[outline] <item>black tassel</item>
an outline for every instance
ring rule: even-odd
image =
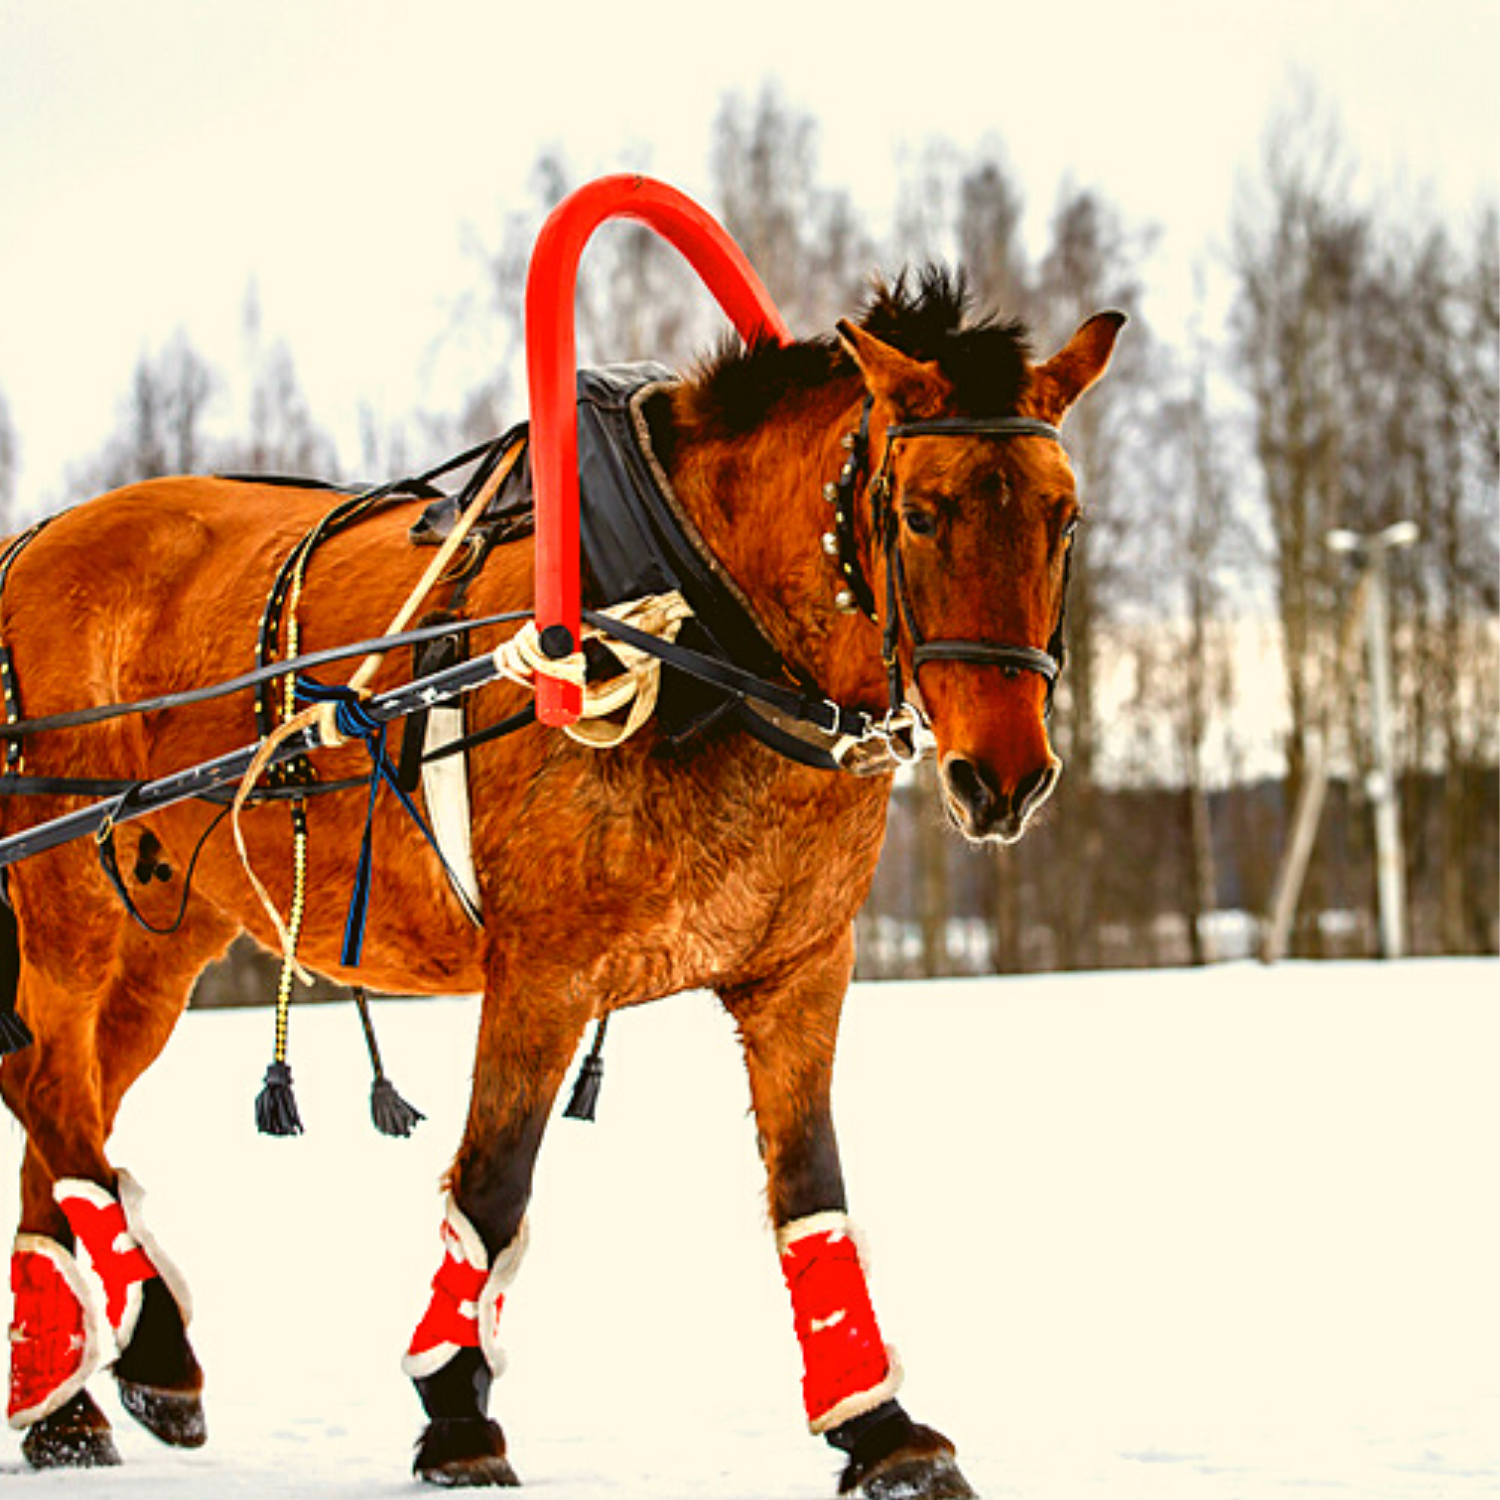
[[[601,1017],[596,1023],[593,1043],[578,1072],[569,1102],[564,1111],[564,1117],[591,1122],[595,1120],[598,1101],[602,1087],[603,1069],[603,1048],[607,1025],[607,1017]]]
[[[393,1085],[383,1074],[373,1081],[371,1093],[371,1114],[376,1129],[384,1136],[402,1138],[409,1137],[416,1125],[427,1117],[402,1098]]]
[[[15,1011],[8,1009],[0,1009],[0,1056],[7,1056],[25,1049],[33,1043],[34,1037],[24,1021]]]
[[[602,1088],[603,1066],[602,1058],[592,1053],[582,1061],[569,1102],[564,1112],[566,1118],[582,1120],[590,1122],[595,1121],[598,1099]]]
[[[303,1134],[303,1129],[293,1092],[291,1071],[287,1064],[273,1061],[268,1067],[263,1087],[255,1102],[256,1124],[261,1133],[274,1136],[290,1136]]]
[[[418,1124],[427,1117],[403,1099],[384,1073],[367,993],[363,986],[356,985],[351,988],[364,1032],[374,1076],[371,1093],[371,1113],[376,1129],[387,1137],[407,1138]]]

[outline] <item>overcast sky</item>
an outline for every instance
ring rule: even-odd
[[[183,328],[214,364],[235,365],[247,286],[257,284],[266,332],[289,342],[318,417],[346,440],[360,403],[397,415],[435,401],[424,352],[476,272],[464,245],[493,230],[541,147],[559,142],[580,173],[646,168],[697,196],[708,192],[708,128],[722,95],[779,79],[787,102],[819,119],[823,181],[846,188],[871,221],[887,213],[902,159],[939,136],[968,149],[989,136],[1001,141],[1039,231],[1062,182],[1099,188],[1132,221],[1161,227],[1161,273],[1180,295],[1192,264],[1224,231],[1236,173],[1254,165],[1266,119],[1296,69],[1317,82],[1374,189],[1428,194],[1457,224],[1500,187],[1500,0],[1194,0],[1079,0],[1052,6],[954,0],[942,5],[764,0],[737,8],[704,4],[407,0],[0,0],[0,382],[23,446],[22,510],[61,500],[64,466],[94,450],[112,425],[134,361]]]

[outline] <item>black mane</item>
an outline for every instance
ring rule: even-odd
[[[985,316],[970,322],[971,299],[964,274],[936,265],[901,273],[893,285],[878,280],[857,322],[868,332],[917,359],[935,362],[954,386],[958,414],[972,417],[1013,415],[1029,381],[1030,346],[1023,324]],[[765,420],[780,401],[828,384],[840,375],[854,375],[854,365],[836,337],[830,334],[784,346],[762,343],[747,348],[730,336],[692,377],[694,416],[729,437],[745,434]]]

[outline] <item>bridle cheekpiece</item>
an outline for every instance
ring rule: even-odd
[[[823,537],[824,551],[837,560],[842,582],[835,601],[842,611],[864,613],[882,632],[882,659],[888,676],[889,722],[914,711],[907,701],[899,655],[900,635],[903,623],[912,642],[914,674],[929,660],[1000,666],[1012,678],[1025,670],[1042,676],[1047,684],[1045,712],[1050,715],[1055,687],[1065,661],[1064,616],[1071,547],[1064,557],[1063,605],[1046,648],[958,638],[930,640],[920,630],[910,598],[899,536],[899,518],[892,502],[890,468],[898,441],[916,437],[980,437],[1002,440],[1033,435],[1061,444],[1061,435],[1054,425],[1028,417],[971,418],[945,417],[890,424],[886,429],[881,465],[868,484],[872,541],[885,552],[886,596],[883,621],[872,588],[860,562],[855,525],[855,508],[859,481],[868,469],[870,420],[874,399],[866,396],[857,428],[842,439],[848,454],[836,481],[824,485],[824,496],[834,508],[835,528]]]

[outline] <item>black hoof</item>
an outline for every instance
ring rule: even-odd
[[[977,1500],[976,1495],[951,1457],[920,1457],[907,1460],[889,1460],[857,1485],[854,1493],[866,1500]]]
[[[28,1428],[22,1442],[22,1454],[34,1469],[115,1467],[121,1464],[108,1421],[85,1390],[50,1415]]]
[[[205,1444],[207,1433],[201,1397],[203,1376],[189,1342],[179,1306],[161,1278],[155,1276],[144,1283],[142,1307],[130,1342],[113,1366],[121,1401],[130,1415],[161,1441],[178,1448],[197,1448]]]
[[[855,1495],[862,1500],[978,1500],[955,1462],[953,1445],[939,1433],[912,1422],[898,1403],[893,1401],[827,1434],[828,1440],[850,1456],[840,1482],[840,1495]]]
[[[203,1405],[197,1393],[162,1390],[121,1379],[117,1383],[122,1404],[131,1416],[162,1442],[174,1447],[188,1449],[203,1447],[207,1434]]]
[[[414,1473],[428,1483],[450,1488],[517,1487],[521,1483],[507,1460],[504,1436],[498,1424],[488,1418],[437,1418],[430,1422],[419,1443],[414,1464]]]

